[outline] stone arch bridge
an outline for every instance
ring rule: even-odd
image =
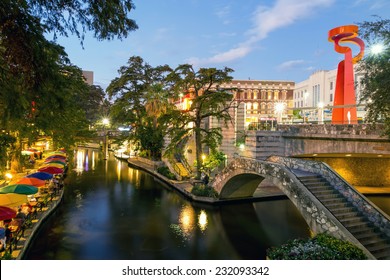
[[[361,248],[370,259],[390,259],[390,218],[351,186],[327,165],[321,162],[304,160],[293,158],[274,156],[264,160],[240,157],[235,159],[213,180],[212,185],[219,194],[221,199],[230,199],[246,197],[252,197],[259,184],[265,179],[272,181],[292,202],[300,212],[311,229],[315,233],[326,232],[338,238],[349,241]]]

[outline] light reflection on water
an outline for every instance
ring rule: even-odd
[[[176,192],[161,183],[150,175],[142,171],[128,167],[126,163],[115,160],[112,156],[107,160],[103,160],[100,153],[89,150],[78,150],[75,157],[74,168],[68,175],[63,202],[55,213],[45,223],[26,255],[26,259],[194,259],[264,259],[267,248],[285,243],[289,239],[301,237],[305,238],[310,236],[310,230],[297,210],[289,200],[276,200],[211,207],[199,207],[190,203]],[[83,168],[88,158],[88,168]]]

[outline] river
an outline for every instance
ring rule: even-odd
[[[81,149],[75,152],[73,168],[68,173],[63,201],[55,212],[42,226],[25,255],[25,259],[76,260],[108,260],[141,259],[150,260],[195,259],[199,260],[214,259],[265,259],[267,248],[285,243],[289,239],[310,237],[310,231],[304,220],[293,204],[288,199],[268,200],[250,203],[241,203],[219,206],[192,204],[170,187],[143,171],[129,167],[126,162],[118,160],[111,156],[105,161],[97,150]]]

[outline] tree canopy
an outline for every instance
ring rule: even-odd
[[[390,138],[390,20],[378,18],[376,20],[371,22],[365,21],[359,24],[360,28],[360,36],[367,42],[366,46],[367,54],[360,64],[358,69],[364,75],[361,81],[362,85],[361,100],[365,101],[367,110],[367,118],[368,122],[376,123],[380,122],[385,124],[385,132]],[[378,51],[372,51],[374,47]]]
[[[154,67],[147,63],[139,56],[133,56],[128,60],[127,65],[121,67],[118,71],[120,76],[112,81],[107,89],[109,96],[115,99],[111,112],[111,116],[114,122],[123,125],[131,125],[133,132],[130,134],[133,141],[140,145],[139,150],[142,152],[147,152],[152,158],[157,159],[161,158],[161,153],[163,146],[163,138],[168,121],[162,121],[168,109],[172,108],[168,101],[168,93],[165,89],[165,85],[166,76],[171,72],[171,68],[166,65]]]
[[[168,76],[168,80],[172,83],[172,92],[179,93],[189,94],[192,102],[191,106],[188,111],[183,111],[182,116],[178,121],[178,125],[173,127],[171,131],[172,139],[171,147],[177,146],[183,137],[193,132],[195,136],[197,177],[199,178],[202,170],[202,155],[205,145],[211,149],[211,153],[215,152],[220,143],[222,138],[221,131],[221,127],[213,128],[205,126],[205,122],[210,118],[215,118],[220,121],[226,123],[231,120],[229,109],[231,108],[233,99],[232,89],[224,88],[220,88],[221,84],[231,81],[233,77],[229,75],[234,71],[226,67],[222,69],[210,68],[202,68],[195,70],[192,65],[184,64],[179,66]]]
[[[62,1],[58,0],[2,0],[0,4],[0,127],[3,133],[2,137],[9,140],[8,134],[16,139],[16,145],[8,146],[10,148],[20,149],[19,143],[22,139],[31,142],[40,134],[52,136],[55,143],[62,146],[68,146],[74,143],[75,139],[84,133],[88,127],[88,122],[96,118],[96,110],[91,118],[87,119],[86,114],[93,111],[92,107],[101,103],[101,92],[97,89],[89,89],[84,80],[81,69],[70,62],[64,48],[55,42],[56,36],[68,36],[72,34],[78,37],[82,43],[87,32],[92,32],[98,40],[122,39],[132,31],[138,28],[134,20],[129,18],[129,14],[134,8],[133,2],[129,0],[102,1],[88,0]],[[53,34],[54,42],[45,38]],[[89,92],[98,94],[88,96]],[[15,150],[14,155],[19,154]]]

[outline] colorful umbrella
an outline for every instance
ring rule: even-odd
[[[12,208],[15,207],[17,207],[23,204],[28,202],[27,195],[21,194],[9,193],[5,193],[7,194],[0,194],[0,206],[4,206]]]
[[[50,156],[46,158],[46,160],[49,159],[66,159],[66,156],[62,155],[52,155],[54,156]]]
[[[23,177],[23,178],[17,181],[16,184],[21,184],[32,185],[38,187],[45,186],[46,181],[37,178],[31,177]]]
[[[8,207],[2,206],[0,206],[0,220],[7,220],[11,219],[16,216],[16,211]]]
[[[53,159],[45,160],[44,163],[57,163],[61,164],[66,165],[65,159],[55,158]]]
[[[55,167],[51,167],[49,166],[47,167],[43,167],[38,169],[38,171],[43,172],[44,172],[52,174],[56,174],[63,173],[64,170],[60,168]]]
[[[14,185],[10,185],[3,187],[0,188],[0,194],[4,194],[11,193],[28,195],[37,193],[38,192],[38,188],[32,185],[20,184],[12,184]]]
[[[53,176],[52,174],[44,172],[34,172],[36,173],[32,173],[26,176],[28,178],[36,178],[42,180],[48,180],[52,178]]]
[[[44,165],[40,166],[40,168],[49,167],[55,167],[63,169],[65,168],[65,166],[57,163],[45,163],[47,164],[42,164]]]

